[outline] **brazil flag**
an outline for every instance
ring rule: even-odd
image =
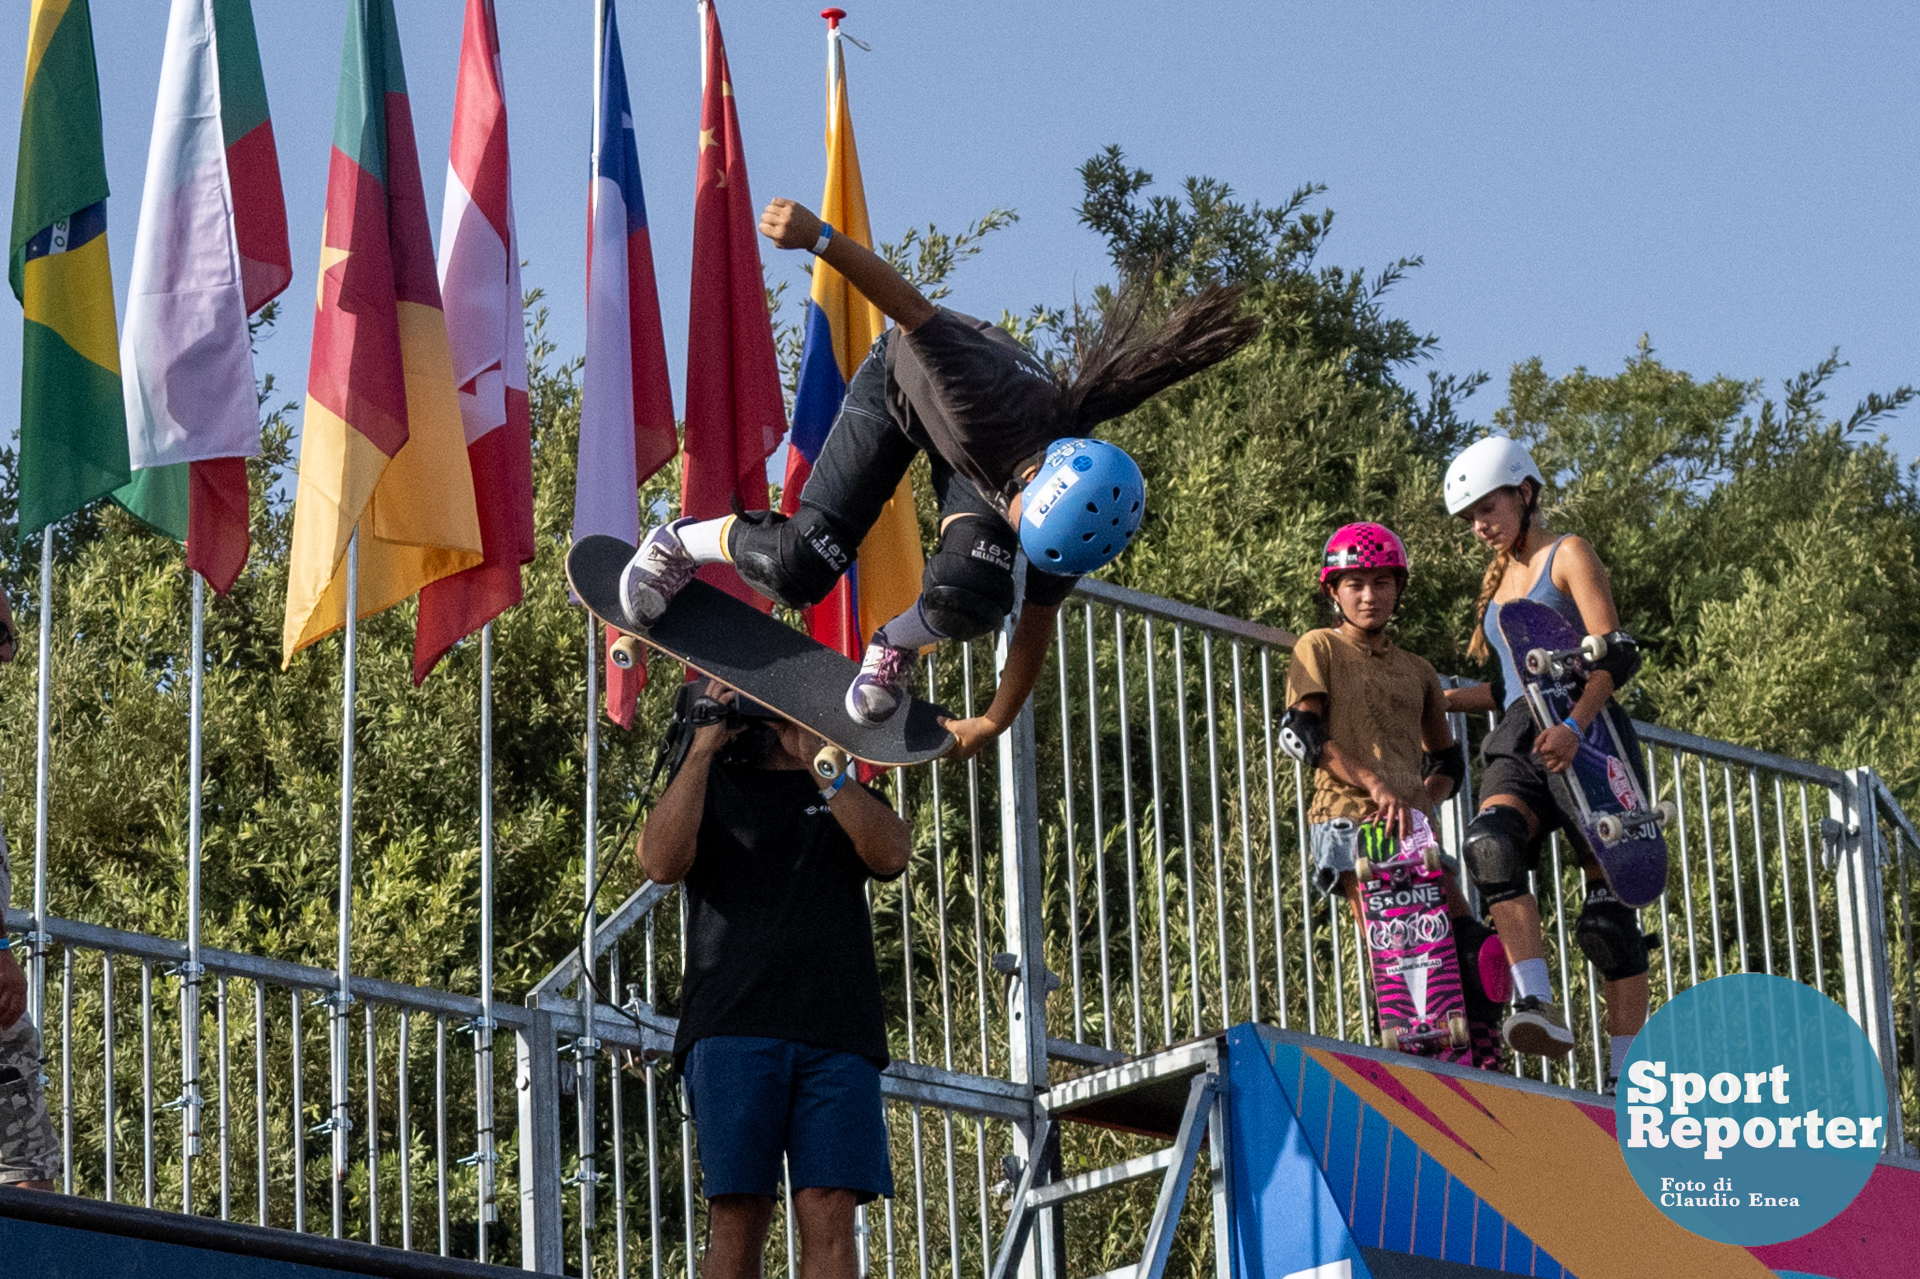
[[[9,260],[9,282],[25,313],[19,467],[19,532],[23,538],[128,482],[129,458],[105,218],[106,180],[97,74],[88,0],[33,0]]]

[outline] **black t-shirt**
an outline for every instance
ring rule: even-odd
[[[1046,366],[1001,327],[943,308],[936,308],[934,316],[911,332],[897,330],[886,345],[887,397],[890,416],[906,435],[971,483],[1002,518],[1023,486],[1020,476],[1025,467],[1038,461],[1060,432],[1056,412],[1060,390]],[[1042,605],[1056,605],[1069,594],[1078,578],[1057,576],[1029,566],[1027,599]]]
[[[694,863],[684,880],[688,913],[686,962],[674,1055],[680,1064],[697,1039],[718,1034],[778,1038],[867,1057],[883,1069],[889,1061],[880,986],[864,887],[872,876],[806,770],[768,770],[716,762],[711,768]]]

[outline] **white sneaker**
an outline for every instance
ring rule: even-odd
[[[854,679],[847,690],[845,702],[849,715],[857,721],[870,726],[877,726],[887,721],[909,700],[915,655],[912,651],[895,648],[876,640],[867,647],[860,674]]]
[[[649,531],[623,572],[621,580],[621,596],[631,617],[650,625],[662,616],[674,597],[697,572],[698,566],[686,552],[676,530],[690,520],[682,519],[658,526]]]

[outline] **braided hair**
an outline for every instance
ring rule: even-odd
[[[1485,633],[1484,623],[1487,611],[1515,555],[1526,543],[1538,508],[1539,488],[1528,478],[1516,486],[1522,497],[1523,504],[1519,528],[1512,542],[1497,553],[1485,572],[1476,605],[1475,622],[1467,652],[1469,657],[1480,662],[1486,662],[1493,654]]]

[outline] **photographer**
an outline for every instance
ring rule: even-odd
[[[46,1110],[42,1082],[41,1037],[26,1013],[29,992],[26,974],[12,952],[4,927],[0,927],[0,1185],[51,1190],[60,1167],[60,1150]],[[12,663],[18,649],[5,589],[0,589],[0,663]],[[0,832],[0,912],[10,904],[12,880],[9,850]]]
[[[757,1278],[785,1155],[805,1279],[850,1279],[856,1273],[855,1206],[893,1191],[879,1076],[888,1059],[881,994],[865,892],[869,879],[896,879],[909,864],[908,828],[886,804],[846,774],[824,785],[810,767],[822,739],[714,682],[696,699],[693,686],[683,689],[679,728],[692,734],[683,760],[639,833],[637,851],[647,876],[658,883],[686,882],[686,959],[675,1057],[686,1083],[710,1210],[705,1279]]]

